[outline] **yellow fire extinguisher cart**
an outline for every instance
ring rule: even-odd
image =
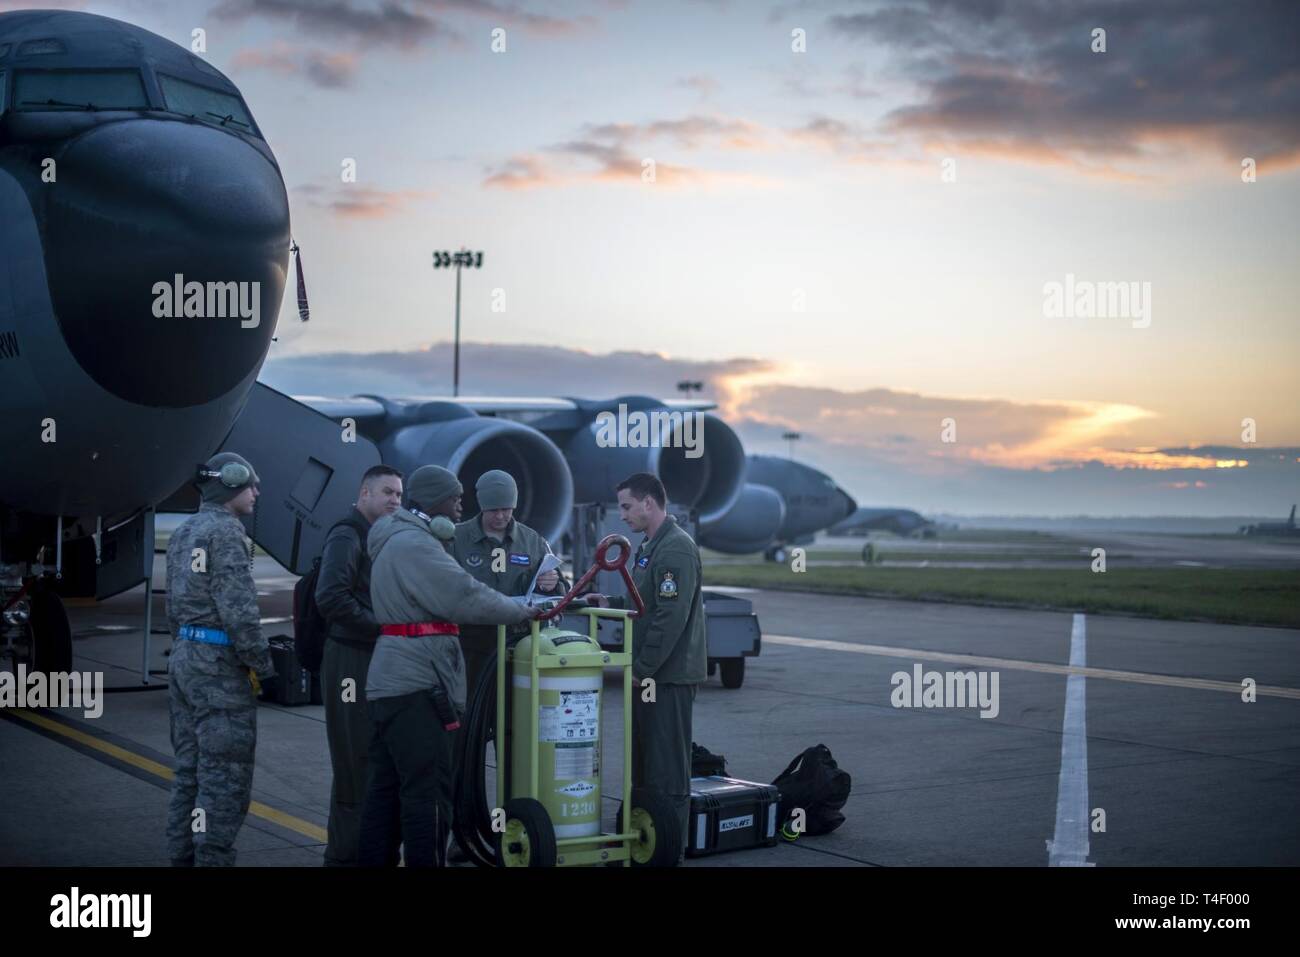
[[[531,624],[531,632],[508,650],[505,626],[498,627],[496,743],[496,807],[504,813],[503,828],[498,831],[497,860],[501,866],[672,865],[680,856],[680,836],[673,807],[664,795],[652,790],[631,791],[632,768],[633,620],[644,612],[644,605],[626,568],[632,547],[624,536],[610,535],[599,544],[594,565],[555,606]],[[602,832],[602,761],[601,704],[605,668],[623,669],[623,802],[615,832]],[[635,609],[580,608],[575,611],[588,617],[588,633],[563,630],[554,624],[571,601],[601,570],[620,571]],[[622,651],[605,651],[596,638],[600,618],[618,619],[622,624]],[[513,705],[506,715],[506,681],[512,682]],[[512,728],[513,747],[504,747],[505,728]],[[504,765],[509,754],[509,796]],[[620,548],[617,558],[607,556],[613,546]]]

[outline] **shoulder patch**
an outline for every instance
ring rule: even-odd
[[[674,599],[678,597],[678,587],[672,571],[665,571],[658,588],[658,597],[662,599]]]

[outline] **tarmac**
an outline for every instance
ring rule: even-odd
[[[819,536],[815,544],[807,547],[806,558],[809,566],[840,567],[862,567],[859,556],[868,540],[876,550],[876,565],[884,567],[977,568],[1065,568],[1091,565],[1095,548],[1105,549],[1108,568],[1202,567],[1219,568],[1300,569],[1300,538],[1293,539],[1229,535],[1201,535],[1129,532],[1102,530],[1091,533],[1053,533],[1051,542],[1016,541],[1009,542],[911,538],[888,536]],[[710,556],[710,564],[752,564],[754,556]]]
[[[752,600],[764,633],[762,654],[749,660],[743,687],[728,691],[715,676],[701,688],[694,709],[694,740],[726,757],[730,776],[771,782],[802,749],[823,742],[854,781],[842,827],[827,836],[804,835],[792,843],[688,860],[686,866],[963,866],[1298,865],[1300,858],[1300,635],[1295,630],[1076,615],[1054,612],[728,589]],[[143,587],[103,603],[71,608],[77,670],[103,671],[105,685],[125,690],[106,695],[102,716],[87,719],[79,710],[0,710],[0,865],[166,865],[163,828],[172,760],[165,690],[141,690]],[[322,863],[330,774],[321,706],[284,707],[261,704],[253,806],[236,845],[241,866],[318,866]],[[984,717],[975,702],[900,700],[895,676],[921,670],[997,675],[996,716]],[[611,827],[621,784],[621,686],[611,672],[604,697],[605,817]],[[262,556],[256,569],[266,634],[286,634],[293,577]],[[149,667],[164,671],[169,638],[153,636]],[[162,595],[153,596],[154,631],[165,629]],[[1253,681],[1254,701],[1243,701],[1244,679]]]

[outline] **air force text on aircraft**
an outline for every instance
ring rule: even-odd
[[[593,423],[597,445],[602,448],[619,447],[643,448],[648,447],[679,447],[685,449],[685,457],[693,460],[703,455],[703,413],[699,411],[685,411],[656,409],[649,412],[641,411],[629,412],[626,403],[619,403],[617,414],[606,410],[598,413]]]
[[[176,273],[171,283],[161,281],[154,284],[152,290],[154,296],[153,315],[158,318],[241,318],[241,328],[257,328],[260,324],[261,281],[243,282],[211,282],[185,281],[182,273]]]

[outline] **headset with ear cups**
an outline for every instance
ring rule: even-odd
[[[248,484],[252,476],[250,469],[244,464],[237,462],[227,462],[218,470],[212,470],[203,465],[198,466],[198,479],[219,479],[224,486],[231,489],[240,488]]]

